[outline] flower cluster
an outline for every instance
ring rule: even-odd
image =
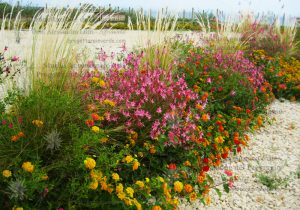
[[[99,86],[100,76],[98,72],[84,77],[85,80],[91,80],[90,91],[86,96],[91,98],[95,104],[99,103],[104,106],[113,107],[119,107],[101,114],[101,121],[116,125],[125,125],[128,133],[137,129],[142,129],[154,139],[158,139],[160,135],[167,134],[169,141],[165,144],[183,144],[191,140],[192,135],[195,133],[196,129],[195,119],[200,117],[193,114],[188,104],[197,102],[197,95],[189,89],[183,77],[177,77],[174,79],[172,73],[160,68],[152,69],[146,65],[142,65],[141,61],[143,54],[139,55],[129,54],[125,61],[124,66],[117,65],[113,65],[105,79],[105,84]],[[93,117],[85,122],[89,126],[93,126],[92,130],[97,133],[99,128],[94,126],[95,121],[100,121],[99,117]]]
[[[273,90],[274,94],[278,97],[282,97],[287,98],[291,100],[300,100],[300,61],[292,57],[291,58],[287,58],[280,56],[274,56],[276,57],[269,56],[267,52],[263,50],[256,50],[251,53],[250,57],[256,65],[262,67],[264,71],[266,79],[271,83]]]

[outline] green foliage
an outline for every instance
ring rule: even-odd
[[[267,187],[268,187],[269,190],[275,190],[283,186],[284,187],[286,187],[288,183],[289,179],[290,178],[282,178],[275,175],[263,174],[258,174],[257,177],[259,181],[260,182]]]

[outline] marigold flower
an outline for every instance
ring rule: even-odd
[[[104,144],[108,142],[108,138],[106,137],[104,137],[99,140],[100,142],[100,143]]]
[[[189,193],[191,193],[193,191],[193,187],[189,184],[186,184],[184,187],[186,192]]]
[[[127,155],[124,160],[126,163],[129,163],[133,161],[134,159],[131,155]]]
[[[113,180],[118,181],[120,180],[120,178],[118,174],[117,173],[113,173],[112,176]]]
[[[197,194],[194,192],[192,192],[189,197],[190,197],[190,201],[195,201],[197,198]]]
[[[95,180],[91,183],[90,184],[89,188],[93,190],[96,190],[98,187],[98,182],[99,181]]]
[[[143,181],[136,181],[135,185],[136,184],[137,185],[142,189],[143,189],[145,185]]]
[[[86,158],[84,161],[85,167],[90,170],[94,169],[96,166],[96,161],[94,159],[90,158]]]
[[[136,159],[133,164],[132,169],[133,171],[137,170],[140,165],[140,164]]]
[[[93,125],[92,130],[94,133],[99,133],[100,132],[100,128],[98,126],[94,126]]]
[[[120,182],[116,187],[116,193],[119,193],[123,192],[123,186]]]
[[[133,188],[129,187],[128,188],[127,186],[126,191],[129,196],[129,197],[133,198],[134,190]]]
[[[124,200],[126,198],[126,194],[123,192],[118,193],[117,195],[120,200]]]
[[[26,172],[32,173],[34,169],[34,164],[33,166],[31,162],[24,162],[22,165],[23,170],[28,171]]]
[[[38,120],[33,120],[32,123],[34,125],[37,127],[42,127],[44,123],[42,122],[44,121]]]
[[[183,183],[179,181],[175,181],[174,184],[174,191],[180,193],[183,189]]]
[[[157,206],[153,206],[152,210],[162,210],[162,208],[160,206],[156,205]]]
[[[3,170],[2,175],[7,178],[10,177],[11,177],[12,173],[10,170]]]

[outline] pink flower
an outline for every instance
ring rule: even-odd
[[[18,61],[19,59],[19,57],[15,56],[14,55],[11,59],[12,62]]]
[[[161,107],[157,108],[156,112],[158,113],[162,113]]]
[[[210,77],[206,79],[208,80],[205,82],[210,83],[212,82],[212,81]]]
[[[232,176],[233,174],[233,172],[229,170],[225,170],[224,173],[228,176]]]
[[[229,188],[233,188],[234,187],[234,183],[231,179],[228,183]]]

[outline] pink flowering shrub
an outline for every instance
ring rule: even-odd
[[[93,74],[89,73],[84,76],[83,80],[87,81],[91,80],[93,81],[86,96],[90,100],[95,104],[100,103],[113,107],[109,110],[102,114],[106,120],[102,123],[115,126],[120,125],[125,125],[124,130],[129,133],[134,131],[143,129],[143,135],[152,139],[158,139],[160,135],[167,135],[168,139],[164,144],[183,144],[192,140],[196,134],[199,138],[202,134],[196,131],[196,127],[195,120],[199,119],[198,115],[193,113],[190,104],[201,103],[198,100],[197,94],[188,88],[184,78],[179,76],[173,77],[171,72],[163,69],[150,67],[140,61],[144,57],[143,53],[138,55],[130,54],[124,60],[124,65],[114,64],[106,76],[101,75],[97,72]],[[99,85],[98,78],[103,77],[102,85]]]

